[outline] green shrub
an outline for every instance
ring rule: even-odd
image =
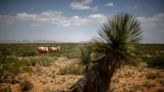
[[[13,81],[14,77],[20,73],[21,73],[22,65],[21,60],[20,62],[17,58],[13,57],[0,57],[0,63],[1,61],[0,66],[0,80],[1,82],[6,79],[10,77]]]
[[[155,67],[160,68],[164,68],[164,55],[159,55],[161,56],[154,57],[150,59],[147,61],[148,67],[153,67],[154,68]]]
[[[33,87],[32,83],[30,81],[26,80],[21,82],[20,83],[21,89],[23,92],[31,90]]]
[[[76,74],[81,75],[82,74],[84,70],[82,66],[80,65],[69,65],[65,67],[61,69],[60,68],[59,74],[63,75],[68,74]]]
[[[16,53],[17,56],[33,56],[37,55],[37,53],[35,49],[29,48],[21,48],[17,50]]]
[[[5,82],[3,81],[9,78],[10,80],[14,80],[15,76],[23,72],[32,72],[32,71],[31,67],[29,67],[25,65],[24,64],[23,62],[15,57],[10,57],[12,56],[8,57],[10,56],[6,57],[8,56],[0,56],[0,82]]]
[[[159,73],[157,72],[150,72],[146,74],[146,78],[149,79],[157,79],[155,78],[159,77]]]

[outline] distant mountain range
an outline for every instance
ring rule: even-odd
[[[61,41],[57,41],[45,40],[36,40],[32,41],[28,40],[0,40],[0,43],[88,43],[90,41],[86,41],[74,42],[69,41],[71,42],[66,41],[68,42]]]
[[[5,43],[3,44],[8,43],[88,43],[91,41],[81,41],[77,42],[69,41],[60,41],[46,40],[32,40],[34,41],[30,40],[0,40],[1,45],[2,44]],[[141,44],[164,44],[164,43],[147,43],[141,42]]]

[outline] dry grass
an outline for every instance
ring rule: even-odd
[[[114,91],[115,92],[158,92],[158,89],[162,90],[164,86],[160,84],[159,80],[163,79],[164,77],[164,71],[159,69],[155,69],[143,67],[141,69],[141,67],[139,68],[135,66],[125,66],[123,67],[119,70],[117,72],[114,76],[112,80],[111,88],[112,87]]]

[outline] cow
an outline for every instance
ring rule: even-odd
[[[48,47],[44,47],[40,46],[41,47],[37,47],[37,50],[40,55],[47,55],[48,53]]]
[[[58,52],[60,50],[60,46],[56,46],[58,47],[50,47],[50,50],[53,52]]]

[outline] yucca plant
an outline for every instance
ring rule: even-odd
[[[94,40],[92,43],[94,53],[97,53],[101,58],[95,61],[93,61],[94,65],[92,67],[86,74],[86,84],[84,87],[84,91],[82,92],[108,92],[110,91],[110,87],[111,79],[117,68],[118,70],[122,64],[123,65],[126,62],[130,63],[134,61],[131,60],[134,59],[137,51],[136,46],[142,38],[141,33],[140,23],[132,16],[128,14],[119,14],[112,17],[113,18],[108,18],[108,21],[105,23],[103,25],[98,33],[100,37]]]
[[[119,14],[114,16],[112,18],[108,18],[108,21],[105,23],[103,25],[98,33],[100,37],[94,40],[91,44],[93,52],[92,53],[96,54],[97,59],[93,60],[92,60],[90,56],[91,52],[92,51],[82,50],[81,57],[82,55],[81,60],[85,65],[91,65],[84,74],[84,77],[80,79],[77,83],[70,88],[72,92],[111,92],[110,85],[112,77],[117,69],[119,69],[123,64],[127,63],[131,63],[135,62],[132,59],[136,58],[137,51],[136,46],[138,46],[139,42],[142,38],[141,33],[140,23],[132,16],[128,14]],[[79,89],[80,87],[80,91],[76,91]],[[83,53],[85,52],[90,52],[88,53]]]

